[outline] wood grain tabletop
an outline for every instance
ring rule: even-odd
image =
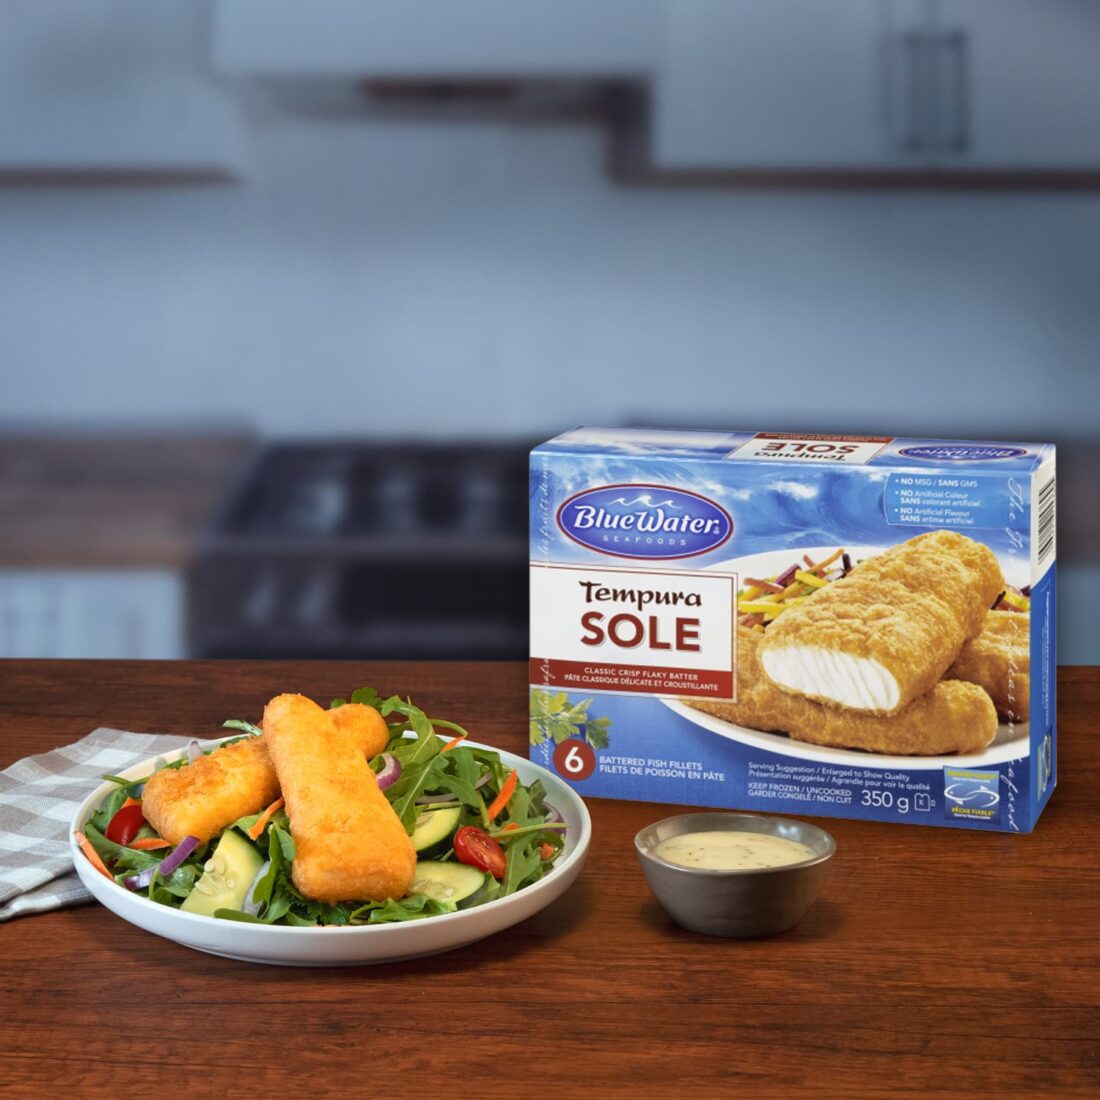
[[[769,939],[727,942],[681,931],[655,904],[637,865],[631,839],[640,827],[672,812],[658,804],[589,799],[595,833],[585,871],[563,898],[520,925],[454,953],[376,967],[294,969],[260,966],[201,954],[139,930],[96,904],[0,923],[0,1095],[124,1095],[136,1088],[190,1096],[336,1094],[537,1096],[884,1096],[904,1093],[1096,1096],[1100,1090],[1100,884],[1095,846],[1100,820],[1100,668],[1059,671],[1059,786],[1032,836],[818,819],[836,837],[839,848],[821,897],[796,929]],[[526,744],[526,672],[523,663],[46,662],[0,661],[0,766],[77,739],[96,726],[214,737],[224,717],[258,717],[268,697],[299,690],[323,701],[366,683],[410,696],[431,713],[465,723],[477,739],[522,754]]]

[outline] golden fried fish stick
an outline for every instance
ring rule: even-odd
[[[390,738],[389,728],[380,713],[372,707],[361,704],[347,703],[330,712],[339,728],[350,735],[357,749],[368,761],[384,750]]]
[[[146,782],[142,799],[143,814],[159,835],[176,845],[188,835],[207,841],[240,817],[258,812],[278,797],[279,789],[275,771],[263,737],[251,737],[238,743],[218,748],[197,760],[178,769],[164,769],[157,772]]]
[[[991,697],[1002,720],[1022,723],[1028,721],[1030,706],[1030,616],[1024,613],[1005,611],[989,611],[981,634],[965,643],[958,657],[946,674],[947,678],[973,683],[983,688]]]
[[[987,547],[955,532],[941,530],[926,533],[860,563],[849,575],[815,592],[805,603],[784,612],[769,626],[759,649],[764,672],[783,691],[849,710],[883,715],[896,714],[908,704],[932,689],[957,657],[964,643],[981,630],[985,614],[1004,585],[997,558]]]
[[[274,767],[269,757],[266,737],[258,736],[221,748],[179,769],[168,769],[155,773],[146,784],[142,800],[144,816],[163,838],[177,845],[186,835],[194,835],[204,842],[241,817],[260,812],[279,796],[279,787]],[[384,750],[390,735],[384,719],[375,708],[358,704],[347,704],[332,712],[339,728],[345,732],[366,760]]]
[[[845,711],[781,691],[762,674],[758,653],[763,633],[738,626],[737,631],[737,702],[694,699],[684,701],[691,707],[736,724],[765,731],[784,732],[794,739],[810,743],[894,755],[935,755],[979,751],[993,741],[997,728],[997,716],[991,699],[980,687],[959,681],[940,683],[893,716],[882,716]]]
[[[379,900],[406,895],[413,880],[416,858],[413,842],[380,788],[362,752],[339,718],[341,708],[327,712],[304,696],[287,694],[271,699],[264,711],[264,731],[285,801],[296,850],[292,874],[295,885],[306,897],[325,902]]]

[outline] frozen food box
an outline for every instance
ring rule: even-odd
[[[541,445],[531,453],[530,594],[530,750],[532,758],[560,774],[583,795],[1029,833],[1055,784],[1055,448],[1051,445],[767,433],[580,428]]]

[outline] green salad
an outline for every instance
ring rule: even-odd
[[[76,836],[87,858],[113,881],[160,904],[228,920],[291,926],[351,926],[415,920],[474,907],[515,893],[549,874],[562,851],[566,823],[546,798],[541,780],[525,786],[494,751],[465,744],[466,731],[453,723],[429,717],[408,699],[382,696],[370,687],[355,691],[349,701],[375,707],[389,723],[390,738],[385,750],[369,762],[380,786],[412,840],[418,857],[411,890],[405,897],[376,901],[349,899],[333,905],[305,898],[291,880],[295,851],[292,827],[280,800],[261,812],[240,818],[206,843],[190,836],[174,846],[159,838],[140,810],[144,781],[103,776],[117,785]],[[185,768],[205,752],[193,741],[187,755],[162,767]],[[224,725],[243,732],[242,738],[261,735],[262,730],[248,722],[233,719]],[[345,700],[335,699],[330,707],[344,706]]]

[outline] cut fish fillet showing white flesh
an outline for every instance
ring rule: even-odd
[[[786,690],[855,710],[887,712],[897,707],[900,699],[900,689],[896,678],[886,667],[876,660],[818,646],[792,645],[762,650],[761,657],[765,672],[772,681]]]

